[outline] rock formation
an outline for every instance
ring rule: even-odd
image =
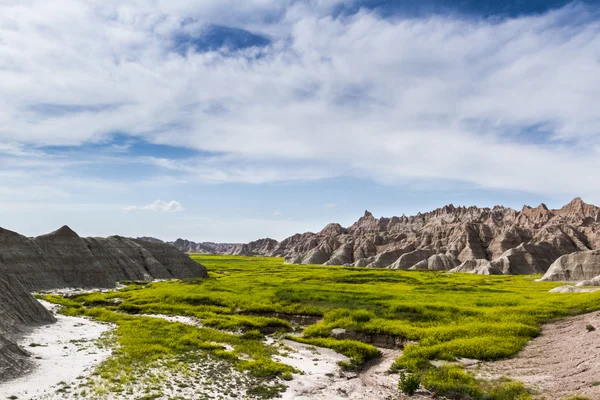
[[[208,254],[235,255],[247,256],[260,255],[270,255],[278,243],[276,240],[268,238],[257,240],[246,244],[240,243],[195,242],[180,238],[173,242],[165,242],[159,239],[151,237],[140,237],[135,240],[153,243],[166,243],[171,245],[181,251],[186,252]]]
[[[254,241],[247,244],[241,244],[235,245],[229,250],[220,252],[220,254],[237,255],[247,256],[258,255],[265,255],[271,253],[274,249],[278,243],[276,240],[267,238]]]
[[[24,287],[14,278],[9,274],[4,265],[0,263],[0,381],[16,377],[25,371],[30,365],[28,353],[22,349],[13,341],[14,337],[21,333],[28,327],[52,323],[54,319],[50,313],[26,291]]]
[[[0,260],[9,275],[17,280],[29,291],[71,287],[82,287],[86,288],[99,287],[109,288],[115,286],[116,282],[123,280],[140,280],[208,277],[205,267],[193,261],[186,255],[169,245],[136,240],[115,236],[104,238],[82,238],[65,225],[57,231],[31,239],[14,232],[0,228]]]
[[[368,211],[356,222],[347,228],[331,223],[318,233],[309,232],[292,236],[280,242],[264,255],[284,257],[288,263],[346,265],[380,268],[446,270],[484,274],[520,274],[545,273],[553,262],[562,256],[572,253],[600,249],[600,208],[586,203],[579,197],[560,209],[552,210],[543,204],[535,207],[524,206],[520,211],[500,206],[489,208],[446,206],[433,211],[408,217],[376,218]]]
[[[218,244],[209,242],[197,243],[179,239],[171,244],[180,250],[215,254],[253,255],[284,257],[287,263],[361,266],[359,267],[425,270],[441,270],[482,274],[543,274],[559,257],[574,253],[600,249],[600,208],[576,198],[562,208],[553,210],[542,204],[536,207],[525,206],[519,211],[501,206],[490,208],[444,206],[436,210],[407,217],[376,218],[368,211],[356,222],[347,228],[335,223],[329,224],[318,233],[308,232],[294,235],[278,243],[272,239],[263,239],[246,244]],[[139,238],[148,241],[157,242],[155,238]]]
[[[238,243],[225,243],[203,242],[198,243],[180,238],[173,242],[167,242],[179,250],[185,252],[190,252],[208,254],[227,254],[233,250],[237,246],[242,245]],[[142,240],[146,240],[146,238],[138,238]]]
[[[581,286],[595,286],[600,274],[600,250],[586,251],[569,254],[558,258],[550,267],[541,279],[544,281],[583,281]]]

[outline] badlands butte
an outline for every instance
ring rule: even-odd
[[[170,243],[182,251],[234,255],[255,255],[284,257],[287,263],[337,265],[408,270],[428,270],[488,274],[544,274],[542,280],[559,281],[583,281],[587,284],[598,284],[600,272],[600,207],[586,203],[580,198],[576,198],[562,208],[550,210],[544,203],[536,207],[525,206],[519,211],[501,206],[490,208],[444,206],[436,210],[407,217],[376,218],[368,211],[355,223],[346,228],[336,223],[329,224],[318,233],[309,232],[292,236],[280,242],[272,239],[262,239],[246,244],[196,243],[181,239]]]

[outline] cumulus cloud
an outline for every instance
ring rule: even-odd
[[[142,211],[165,212],[179,212],[185,210],[179,202],[175,201],[166,202],[161,200],[157,200],[152,203],[148,205],[142,206],[136,206],[134,205],[125,207],[123,211],[131,212]]]
[[[479,187],[550,194],[575,193],[600,201],[600,188],[579,171],[600,170],[600,120],[596,109],[600,96],[600,23],[593,9],[579,4],[541,15],[501,20],[464,19],[457,16],[388,19],[364,10],[353,16],[331,17],[328,12],[342,1],[294,1],[253,0],[240,5],[232,1],[102,1],[64,1],[58,5],[38,0],[0,4],[0,94],[0,141],[10,141],[13,154],[43,145],[76,145],[105,140],[117,131],[154,143],[187,147],[220,155],[194,161],[144,160],[188,181],[263,183],[289,179],[310,180],[351,175],[392,184],[409,180],[454,180]],[[182,32],[199,29],[208,23],[240,26],[271,37],[271,46],[234,52],[180,53],[173,50],[173,37]]]

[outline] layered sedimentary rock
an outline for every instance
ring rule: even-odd
[[[159,239],[151,237],[140,237],[135,240],[153,243],[165,243],[170,245],[183,252],[209,254],[232,255],[248,256],[261,255],[266,256],[270,255],[278,244],[276,240],[268,238],[261,239],[248,243],[226,243],[204,242],[195,242],[184,239],[178,239],[173,242],[165,242]]]
[[[481,259],[476,259],[474,260],[467,260],[465,261],[455,268],[449,270],[449,272],[468,273],[478,274],[483,275],[494,275],[503,274],[503,270],[499,269],[497,266],[492,264],[489,260]]]
[[[560,209],[552,210],[543,204],[534,208],[525,205],[520,211],[500,206],[489,208],[446,206],[430,212],[408,217],[376,218],[368,211],[355,223],[347,228],[332,223],[317,233],[296,234],[280,242],[266,255],[283,257],[290,263],[340,265],[349,265],[378,268],[445,270],[485,274],[520,274],[545,273],[553,262],[563,255],[591,250],[600,249],[600,209],[577,198]]]
[[[264,255],[268,254],[272,252],[276,246],[278,242],[276,240],[268,238],[264,238],[245,244],[234,245],[232,248],[226,251],[222,251],[221,254],[238,255],[245,256],[260,255]]]
[[[26,291],[24,287],[14,278],[8,272],[4,265],[0,263],[0,381],[18,376],[28,368],[30,363],[28,353],[15,344],[13,338],[28,327],[52,323],[54,319],[50,313]]]
[[[415,264],[409,269],[414,270],[419,270],[442,271],[447,271],[457,267],[458,261],[453,255],[449,254],[435,254],[430,257]]]
[[[550,267],[541,279],[544,281],[584,281],[581,286],[592,286],[596,284],[592,280],[597,281],[600,274],[600,250],[584,251],[565,255],[557,259]]]
[[[183,239],[180,238],[173,242],[165,242],[170,244],[179,250],[185,252],[190,252],[208,254],[226,254],[230,253],[233,249],[243,244],[237,243],[225,243],[203,242],[199,242],[199,243]],[[149,241],[154,241],[159,240],[154,238],[139,238],[137,239]]]
[[[207,277],[206,269],[183,253],[169,245],[125,238],[117,236],[105,238],[82,238],[66,226],[54,232],[31,239],[7,230],[0,229],[0,259],[9,275],[17,280],[29,291],[71,287],[82,287],[86,288],[99,287],[111,288],[115,286],[116,282],[123,280],[141,280]]]

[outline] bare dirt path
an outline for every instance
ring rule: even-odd
[[[397,374],[388,374],[388,370],[396,358],[401,354],[401,350],[380,349],[383,356],[375,360],[359,373],[342,372],[336,362],[341,361],[347,361],[347,358],[328,349],[305,345],[289,341],[284,342],[292,350],[287,357],[276,356],[279,360],[295,367],[304,372],[304,375],[296,375],[294,380],[288,383],[288,390],[283,396],[283,400],[337,400],[342,399],[365,400],[395,400],[399,398],[397,386],[399,378]]]
[[[542,335],[532,340],[523,351],[514,358],[496,362],[484,363],[474,367],[474,371],[485,378],[507,376],[523,382],[527,386],[540,392],[535,398],[544,399],[561,399],[577,395],[596,400],[600,399],[600,311],[588,314],[572,317],[545,325],[542,329]],[[592,326],[598,330],[588,331],[587,325]]]

